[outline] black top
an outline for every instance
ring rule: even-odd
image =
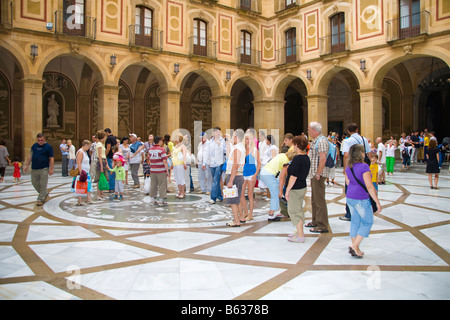
[[[107,156],[107,158],[112,159],[113,155],[114,155],[113,148],[117,143],[117,139],[113,135],[109,135],[106,139],[105,144],[105,149],[109,143],[111,145],[109,153],[105,156]]]
[[[306,179],[308,175],[310,168],[310,160],[308,155],[296,155],[293,159],[287,170],[287,184],[291,175],[297,177],[296,181],[292,188],[293,189],[301,189],[306,188],[307,184],[306,183]]]

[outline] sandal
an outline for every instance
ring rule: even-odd
[[[240,227],[240,225],[235,224],[233,220],[232,222],[226,224],[226,226],[233,227]]]
[[[307,224],[306,223],[305,227],[310,228],[316,228],[316,226],[314,226],[311,222]]]
[[[293,237],[291,237],[287,239],[290,242],[299,243],[303,243],[305,242],[305,238],[303,238],[305,237],[301,238],[297,236]]]
[[[317,233],[328,233],[328,230],[319,229],[318,227],[313,227],[311,230],[310,228],[310,232]]]
[[[361,254],[358,254],[350,245],[349,248],[349,252],[353,257],[358,258],[363,258],[363,253],[364,255],[363,251]]]

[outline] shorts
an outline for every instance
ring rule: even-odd
[[[236,175],[233,181],[233,185],[237,185],[236,186],[238,190],[238,196],[234,198],[226,198],[225,200],[226,204],[240,204],[240,200],[242,192],[242,189],[244,181],[244,177],[241,175]],[[227,175],[226,179],[226,183],[227,185],[230,177],[230,176],[231,175]]]
[[[124,192],[124,181],[122,180],[115,180],[115,193],[123,194],[122,193]]]
[[[253,175],[249,176],[244,176],[244,181],[251,181],[253,177]]]

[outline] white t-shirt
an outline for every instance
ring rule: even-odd
[[[393,145],[389,146],[389,144],[386,148],[386,157],[395,157],[395,153],[396,147]]]
[[[378,144],[377,153],[379,157],[379,154],[381,151],[382,153],[381,159],[379,158],[379,162],[382,163],[386,163],[386,150],[385,145],[381,142]]]

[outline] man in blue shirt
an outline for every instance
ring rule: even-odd
[[[31,178],[32,184],[36,191],[38,192],[37,203],[38,206],[42,206],[48,197],[48,189],[47,191],[48,177],[49,175],[53,175],[54,165],[54,154],[52,146],[46,143],[46,139],[43,133],[39,133],[37,136],[37,142],[31,148],[31,153],[27,160],[26,165],[23,171],[27,171],[30,164],[32,162],[31,171]]]

